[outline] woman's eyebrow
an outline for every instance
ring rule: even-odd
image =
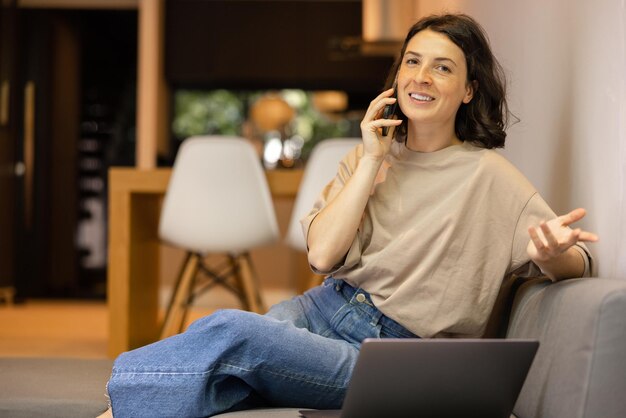
[[[456,66],[457,66],[456,62],[450,58],[446,57],[436,57],[435,56],[434,61],[439,62],[446,61],[451,63]],[[406,51],[405,54],[406,55],[410,54],[415,56],[419,58],[423,58],[422,54],[412,51]]]

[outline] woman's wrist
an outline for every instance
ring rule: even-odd
[[[363,165],[365,169],[366,168],[372,169],[377,171],[380,167],[385,159],[385,155],[380,156],[376,155],[364,154],[359,161],[359,166]]]
[[[545,274],[553,280],[558,280],[583,276],[586,268],[585,262],[581,253],[572,246],[558,256],[547,260],[532,260],[541,270]]]

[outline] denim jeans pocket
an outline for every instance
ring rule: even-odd
[[[378,324],[372,323],[370,315],[350,303],[345,303],[334,315],[331,319],[330,324],[331,328],[344,339],[349,342],[355,344],[360,344],[365,338],[380,338],[381,326]]]

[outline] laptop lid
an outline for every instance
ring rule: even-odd
[[[368,339],[363,342],[342,409],[335,411],[300,411],[304,417],[378,418],[383,417],[440,417],[479,416],[485,418],[509,418],[539,345],[538,341],[503,339]]]

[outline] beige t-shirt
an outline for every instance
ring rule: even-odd
[[[526,276],[539,275],[540,271],[529,259],[526,250],[529,240],[528,227],[553,218],[555,214],[523,175],[498,152],[477,147],[466,142],[429,153],[412,152],[403,144],[394,142],[379,172],[356,236],[342,263],[326,273],[367,291],[380,311],[421,337],[447,336],[458,337],[478,337],[482,335],[504,277],[511,272]],[[355,170],[363,152],[361,144],[344,157],[335,178],[326,186],[311,211],[301,222],[306,236],[311,223],[319,211],[337,195]],[[574,246],[583,254],[588,272],[591,261],[583,244]]]

